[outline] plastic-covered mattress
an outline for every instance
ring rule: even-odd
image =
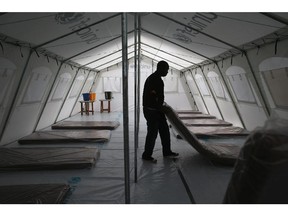
[[[106,130],[113,130],[117,128],[120,124],[118,121],[61,121],[51,126],[52,129],[89,129]]]
[[[88,142],[92,142],[99,143],[106,142],[110,139],[111,135],[111,131],[109,130],[72,130],[50,130],[48,131],[38,131],[33,133],[18,140],[19,145],[20,144],[42,144],[59,143],[63,143],[67,142],[71,143]]]
[[[214,119],[217,117],[209,115],[208,114],[196,113],[195,113],[178,113],[178,117],[181,119]]]
[[[221,126],[215,127],[211,126],[203,127],[191,126],[187,126],[188,130],[189,130],[197,136],[206,135],[220,135],[224,136],[235,135],[241,136],[239,135],[246,136],[249,134],[244,128],[233,126]]]
[[[18,147],[12,148],[8,148],[0,147],[0,171],[28,170],[58,169],[73,169],[90,168],[94,166],[96,162],[99,157],[99,151],[97,148],[87,147],[72,148],[70,147],[65,148],[53,147],[24,148]]]
[[[199,141],[197,137],[188,129],[178,116],[176,112],[174,111],[172,107],[167,104],[164,104],[162,108],[163,111],[167,117],[169,121],[176,129],[181,136],[193,147],[201,154],[210,159],[211,161],[227,165],[233,165],[236,161],[240,151],[240,147],[236,145],[231,144],[210,144],[208,145]]]
[[[211,126],[209,127],[213,126],[217,127],[218,126],[232,126],[232,124],[228,122],[218,119],[182,119],[183,123],[187,126],[199,126],[206,127]]]
[[[63,203],[65,196],[69,190],[69,185],[63,184],[30,184],[28,185],[12,185],[0,186],[0,203],[3,204],[59,204]]]

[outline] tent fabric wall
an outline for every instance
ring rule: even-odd
[[[189,72],[184,73],[184,76],[186,76],[187,84],[189,86],[189,90],[190,90],[193,97],[198,110],[205,114],[208,114],[208,109],[207,111],[206,106],[203,101],[199,91],[197,87],[197,85],[191,71]]]
[[[253,61],[251,61],[252,65],[256,72],[256,76],[260,83],[262,92],[265,93],[266,99],[268,101],[270,109],[274,112],[274,114],[279,116],[279,117],[288,119],[288,115],[287,106],[285,110],[285,108],[280,108],[275,106],[272,97],[271,99],[271,94],[268,89],[263,78],[263,71],[267,70],[283,68],[287,68],[288,66],[287,67],[288,52],[286,47],[288,46],[288,40],[285,40],[278,42],[277,48],[277,52],[275,54],[275,44],[273,43],[259,49],[258,53],[257,54],[257,50],[252,50],[248,52],[248,56],[249,56],[253,57]],[[274,62],[273,59],[276,59],[278,56],[278,61]],[[284,86],[283,86],[281,91],[285,91]],[[268,63],[269,66],[265,66],[265,62]]]
[[[43,102],[48,95],[48,91],[51,87],[53,80],[59,67],[55,61],[51,60],[49,61],[46,56],[41,55],[37,55],[37,53],[33,52],[25,69],[22,81],[19,84],[19,91],[17,92],[17,96],[14,102],[14,105],[3,135],[2,140],[4,143],[8,143],[16,139],[29,134],[33,132],[35,125],[36,127],[37,120],[40,114],[41,108],[43,106]]]
[[[1,42],[3,48],[1,49],[0,54],[0,80],[1,85],[0,87],[1,91],[0,114],[0,134],[2,135],[4,129],[6,125],[7,117],[10,113],[11,107],[15,101],[14,98],[23,72],[23,69],[29,57],[29,49],[19,49],[19,47],[7,43]]]
[[[281,118],[288,118],[287,109],[284,96],[279,96],[288,89],[284,83],[287,66],[280,61],[276,62],[275,74],[283,77],[278,87],[268,76],[270,69],[263,66],[275,64],[275,57],[287,58],[287,13],[204,13],[198,12],[186,13],[141,13],[141,41],[141,79],[140,93],[146,77],[155,71],[157,62],[165,59],[171,66],[168,76],[163,79],[166,84],[165,94],[167,102],[174,108],[179,110],[196,109],[250,130],[263,125],[271,113],[276,114]],[[78,100],[82,97],[81,93],[91,90],[97,93],[97,99],[104,98],[103,80],[110,77],[123,81],[121,77],[121,46],[120,13],[6,13],[1,16],[0,23],[1,27],[0,34],[1,43],[0,56],[1,65],[5,65],[1,70],[0,116],[1,144],[9,142],[34,131],[42,129],[79,112]],[[128,18],[129,84],[129,110],[134,110],[134,67],[133,60],[135,48],[133,34],[134,14],[128,13]],[[122,111],[122,92],[113,90],[112,111]],[[94,84],[87,74],[99,72]],[[280,98],[284,98],[284,103],[279,102]],[[70,74],[69,79],[64,73]],[[96,107],[100,104],[96,100]],[[38,79],[43,81],[33,82]],[[25,122],[25,125],[17,122]]]
[[[65,64],[62,64],[57,78],[55,82],[51,92],[38,124],[36,130],[39,130],[49,126],[54,123],[55,123],[57,116],[60,111],[61,107],[65,100],[65,96],[66,96],[69,90],[69,88],[72,84],[74,78],[76,74],[76,69],[73,70],[70,66],[64,63]]]
[[[72,110],[70,115],[69,116],[75,115],[76,114],[80,112],[81,111],[80,106],[78,102],[79,101],[83,100],[83,95],[81,94],[85,93],[89,93],[91,89],[93,84],[96,77],[96,73],[94,72],[90,72],[87,78],[87,80],[84,85],[82,90],[78,98],[75,102],[73,106],[73,110]]]
[[[166,79],[172,80],[169,79],[173,78],[174,85],[173,89],[166,89],[165,94],[165,100],[176,108],[184,110],[191,110],[191,105],[190,96],[188,96],[186,91],[184,91],[183,81],[181,80],[185,77],[181,77],[179,71],[172,69],[170,69]],[[144,56],[141,61],[140,90],[140,107],[142,107],[142,95],[144,83],[146,79],[153,71],[151,60]],[[129,83],[129,110],[134,110],[134,59],[129,60],[129,73],[128,77]],[[99,77],[105,78],[114,77],[119,77],[119,74],[121,74],[122,64],[118,64],[115,66],[111,67],[106,70],[101,71]],[[113,98],[111,102],[111,107],[112,111],[122,111],[122,92],[112,91]],[[104,98],[105,83],[101,81],[101,78],[98,78],[94,86],[97,86],[91,88],[95,90],[98,99]]]
[[[74,81],[66,99],[64,102],[63,107],[62,107],[58,116],[56,122],[60,121],[70,116],[70,114],[74,107],[75,102],[78,100],[80,92],[81,92],[89,75],[85,70],[81,69],[79,70],[77,69],[76,77]]]

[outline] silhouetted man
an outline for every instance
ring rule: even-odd
[[[162,152],[164,157],[175,157],[179,155],[179,154],[171,151],[171,146],[170,133],[165,114],[160,110],[164,102],[164,83],[161,77],[168,75],[169,66],[166,61],[160,61],[157,65],[157,70],[149,76],[146,80],[144,85],[143,98],[143,110],[144,116],[147,121],[147,134],[145,144],[145,149],[142,155],[142,159],[152,161],[156,161],[152,156],[155,142],[159,131],[162,147]]]

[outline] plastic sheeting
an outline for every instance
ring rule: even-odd
[[[18,143],[23,144],[43,144],[43,143],[47,144],[63,142],[75,143],[84,142],[102,143],[108,141],[111,135],[111,134],[110,130],[97,130],[99,131],[93,130],[95,131],[87,130],[55,130],[51,131],[38,131],[33,133],[18,140]]]
[[[191,119],[193,120],[189,119],[184,119],[182,120],[185,125],[190,126],[217,126],[215,127],[220,126],[232,126],[232,124],[228,122],[218,119]]]
[[[0,203],[3,204],[59,204],[63,203],[65,196],[69,190],[69,186],[65,184],[31,184],[29,185],[16,185],[0,186]]]
[[[89,147],[73,148],[68,147],[64,148],[46,147],[23,148],[0,148],[0,170],[3,171],[29,170],[57,169],[63,169],[90,168],[94,166],[99,156],[99,152],[97,148],[87,148]]]
[[[287,172],[288,168],[288,121],[283,119],[274,118],[267,121],[264,127],[256,130],[248,138],[241,151],[225,195],[224,203],[233,203],[252,204],[271,203],[275,204],[288,203],[288,189],[287,184],[288,180],[288,176]]]
[[[222,202],[233,168],[229,166],[220,166],[213,164],[205,157],[201,155],[185,141],[177,139],[171,135],[172,146],[172,150],[179,153],[180,157],[175,161],[168,158],[163,158],[161,148],[161,141],[157,138],[153,156],[157,159],[157,163],[154,164],[141,160],[141,155],[143,151],[144,147],[146,132],[146,122],[142,113],[140,114],[139,147],[137,150],[138,158],[138,180],[136,184],[133,180],[134,171],[133,164],[134,149],[131,147],[130,157],[131,183],[130,187],[131,195],[131,203],[136,204],[192,204],[187,191],[190,191],[197,203],[213,204]],[[107,143],[95,144],[89,142],[77,143],[77,146],[87,146],[96,145],[100,152],[96,165],[89,169],[77,169],[71,165],[71,169],[51,170],[42,170],[4,171],[0,172],[0,185],[5,186],[9,185],[48,184],[66,184],[70,186],[70,189],[64,200],[64,203],[71,204],[125,204],[123,139],[122,112],[111,112],[86,116],[76,115],[68,119],[73,121],[86,120],[107,121],[111,120],[120,122],[120,126],[111,131],[111,138]],[[132,114],[130,112],[129,124],[131,141],[133,136],[133,131],[132,126],[134,122]],[[52,146],[57,149],[64,147],[72,148],[69,143],[59,144]],[[46,144],[39,145],[36,147],[47,148]],[[184,179],[180,179],[179,170],[181,171]],[[16,141],[12,146],[20,147]],[[183,181],[189,186],[185,187]],[[33,144],[33,149],[37,146]],[[74,142],[73,147],[76,147]]]
[[[51,128],[54,129],[91,129],[112,130],[118,127],[121,124],[117,121],[63,121],[52,125]]]

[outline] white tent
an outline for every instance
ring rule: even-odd
[[[166,100],[176,109],[196,109],[250,130],[262,125],[271,114],[275,113],[282,118],[287,118],[287,97],[285,97],[287,78],[286,74],[287,60],[286,40],[288,15],[284,13],[205,13],[139,13],[137,17],[140,21],[136,28],[140,35],[139,43],[135,44],[135,13],[127,13],[127,48],[129,63],[129,109],[134,110],[134,63],[135,49],[139,49],[141,61],[140,73],[141,85],[145,79],[155,68],[157,61],[166,60],[170,64],[171,72],[165,79],[167,96]],[[113,111],[122,111],[121,87],[122,77],[121,13],[3,13],[1,19],[1,144],[7,143],[72,115],[79,111],[76,101],[82,96],[81,92],[94,91],[100,96],[106,90],[114,91]],[[26,122],[24,128],[19,122]]]
[[[165,100],[176,110],[198,110],[205,114],[209,114],[250,131],[262,126],[272,115],[282,119],[288,119],[288,56],[288,27],[288,13],[265,13],[249,12],[235,13],[205,12],[119,13],[95,12],[59,13],[55,12],[33,13],[10,12],[12,13],[0,13],[0,146],[6,146],[36,131],[42,130],[57,122],[79,114],[80,108],[78,101],[82,99],[82,93],[91,91],[96,93],[98,99],[104,98],[104,91],[113,92],[112,112],[124,112],[124,130],[128,129],[128,124],[125,125],[125,114],[141,110],[141,95],[144,81],[155,69],[157,61],[166,60],[170,66],[169,74],[163,79],[165,84]]]

